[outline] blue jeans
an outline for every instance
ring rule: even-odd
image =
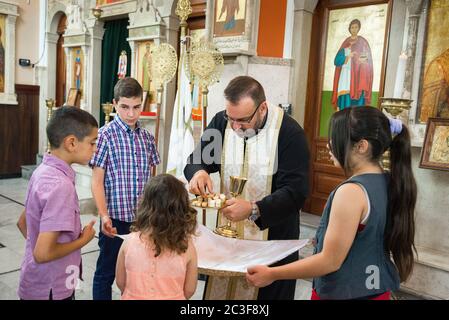
[[[100,249],[100,253],[98,258],[93,281],[93,300],[112,300],[112,287],[115,277],[116,262],[119,250],[122,244],[123,240],[117,237],[110,238],[101,232],[100,231],[98,244]],[[131,223],[117,220],[111,218],[113,227],[117,228],[117,234],[128,234]]]

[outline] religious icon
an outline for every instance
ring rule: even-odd
[[[226,15],[224,27],[225,31],[233,29],[235,26],[235,14],[240,10],[239,5],[239,0],[224,0],[221,7],[219,18],[220,19],[226,11]]]
[[[152,43],[148,42],[145,47],[145,53],[143,57],[142,58],[142,65],[143,71],[142,69],[143,75],[143,82],[142,86],[144,90],[150,91],[150,84],[152,80],[151,69],[152,60],[151,51],[151,44]]]
[[[80,57],[76,57],[75,62],[75,77],[76,81],[75,83],[76,89],[80,90],[81,88],[81,61]]]
[[[246,0],[216,0],[215,5],[214,33],[214,37],[240,35],[244,34],[245,28]]]
[[[361,106],[370,104],[371,100],[373,77],[373,63],[371,51],[368,41],[363,37],[358,34],[361,28],[361,22],[357,19],[353,19],[349,24],[349,31],[352,35],[345,39],[335,57],[334,64],[335,64],[334,85],[332,99],[332,105],[340,110],[353,106]]]
[[[425,139],[422,151],[420,166],[421,168],[425,168],[441,170],[449,170],[449,119],[435,118],[429,118],[427,124]]]
[[[144,106],[144,113],[148,112],[152,112],[156,104],[156,91],[152,82],[153,79],[151,71],[152,63],[152,56],[151,51],[154,47],[154,43],[151,39],[151,41],[142,41],[136,42],[136,61],[137,65],[136,70],[136,79],[141,85],[143,89],[144,93],[147,92],[147,102]]]
[[[417,105],[421,108],[418,114],[419,121],[424,123],[431,117],[436,117],[449,118],[449,42],[446,35],[441,31],[449,29],[449,5],[448,1],[431,1],[430,9],[428,14],[425,49],[423,55],[422,82],[420,94]]]
[[[125,50],[122,50],[119,58],[118,69],[118,74],[117,72],[118,79],[122,79],[126,77],[127,65],[127,54]]]
[[[421,106],[420,121],[425,122],[430,117],[442,117],[446,118],[449,117],[449,73],[448,75],[449,67],[449,47],[448,49],[431,61],[431,62],[425,72],[423,84],[422,102]]]
[[[81,47],[73,47],[71,53],[72,51],[72,82],[71,87],[77,89],[80,93],[82,96],[83,88],[83,61],[84,61]]]
[[[318,71],[322,75],[319,105],[319,136],[325,138],[328,134],[329,120],[334,112],[348,107],[365,105],[378,106],[378,97],[383,95],[383,86],[385,75],[385,62],[386,48],[385,41],[389,26],[388,15],[390,2],[373,5],[349,5],[345,8],[337,7],[328,11],[326,24],[327,30],[323,35],[324,47],[324,61],[319,62],[325,66]]]

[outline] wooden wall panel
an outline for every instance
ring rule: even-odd
[[[21,170],[21,165],[35,164],[36,156],[38,151],[39,117],[39,86],[23,85],[15,85],[19,105],[0,105],[0,178],[16,176],[20,176]]]

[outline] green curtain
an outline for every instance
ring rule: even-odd
[[[105,31],[102,44],[101,80],[100,102],[103,103],[108,102],[112,102],[113,96],[113,89],[118,80],[117,72],[118,68],[119,57],[122,50],[127,51],[127,70],[126,75],[129,76],[131,68],[131,50],[127,39],[129,35],[128,28],[128,19],[123,19],[121,20],[107,21],[104,25]],[[104,125],[105,115],[100,106],[100,126]]]

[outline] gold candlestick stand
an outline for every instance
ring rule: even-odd
[[[96,8],[92,8],[91,10],[93,15],[97,20],[100,19],[103,10],[101,8],[97,7]]]
[[[47,115],[47,126],[49,122],[52,115],[52,112],[55,104],[55,100],[50,98],[51,99],[46,99]],[[49,141],[47,137],[47,148],[46,152],[49,153],[50,153],[51,146]]]
[[[177,56],[176,51],[169,43],[162,43],[153,47],[151,51],[152,58],[151,71],[154,85],[157,89],[157,97],[156,102],[157,108],[155,134],[155,141],[156,147],[158,147],[159,141],[159,132],[161,113],[162,98],[165,84],[172,80],[176,73],[177,67]],[[156,173],[156,167],[153,167],[152,174],[154,177]]]
[[[105,102],[107,103],[103,103],[102,106],[103,111],[105,114],[105,125],[107,125],[110,121],[110,115],[113,111],[113,104],[109,102]]]
[[[381,102],[381,109],[384,110],[394,118],[394,119],[405,110],[409,110],[411,108],[411,104],[413,100],[398,98],[388,98],[382,97],[384,98],[380,98]],[[390,151],[386,150],[383,155],[381,159],[381,165],[383,169],[387,171],[390,170]]]

